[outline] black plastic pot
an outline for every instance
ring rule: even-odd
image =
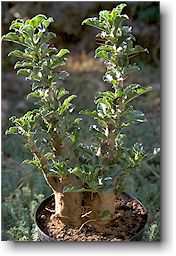
[[[54,242],[58,242],[58,240],[56,240],[48,235],[46,231],[44,230],[43,229],[41,223],[41,219],[40,222],[38,216],[40,215],[41,211],[43,211],[45,208],[48,202],[53,201],[53,205],[54,203],[54,196],[52,195],[45,199],[44,199],[38,207],[35,214],[35,222],[37,229],[38,235],[41,241],[47,241]],[[126,193],[123,193],[131,199],[136,201],[137,203],[141,205],[145,213],[144,217],[145,219],[143,226],[141,228],[138,233],[133,236],[128,240],[124,240],[127,241],[139,241],[141,240],[144,233],[148,218],[148,215],[145,207],[138,199],[133,196],[130,195]]]

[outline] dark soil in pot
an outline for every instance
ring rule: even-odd
[[[59,222],[57,218],[53,217],[54,211],[54,196],[51,196],[43,201],[38,208],[36,212],[36,223],[40,239],[44,241],[121,241],[140,240],[144,231],[145,226],[147,222],[147,215],[146,210],[142,203],[134,197],[130,196],[126,193],[122,193],[121,195],[117,196],[116,205],[117,207],[114,218],[111,223],[112,224],[99,228],[97,227],[95,222],[85,223],[78,228],[71,227],[65,226]]]

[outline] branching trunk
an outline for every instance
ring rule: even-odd
[[[41,170],[43,174],[46,181],[51,188],[54,194],[55,200],[55,217],[65,225],[77,226],[78,227],[87,220],[94,220],[97,226],[103,226],[109,223],[112,219],[115,213],[115,204],[116,196],[114,190],[98,193],[88,192],[84,193],[78,192],[69,192],[63,193],[63,188],[69,184],[74,184],[72,185],[80,186],[81,181],[77,179],[75,175],[69,174],[63,178],[56,176],[47,176],[47,170],[46,168],[47,160],[44,155],[40,152],[35,143],[31,141],[31,147],[32,151],[37,157],[40,161],[41,165]],[[91,213],[87,215],[86,219],[81,217],[82,211],[82,207],[86,209]]]

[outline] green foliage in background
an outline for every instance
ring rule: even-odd
[[[38,237],[34,222],[34,215],[36,208],[41,201],[43,198],[44,200],[44,195],[40,194],[31,193],[30,189],[26,187],[24,187],[20,189],[14,189],[16,190],[4,200],[2,204],[2,216],[3,220],[2,229],[2,240],[25,241],[37,241]]]

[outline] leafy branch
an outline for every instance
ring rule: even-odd
[[[63,70],[59,72],[56,70],[66,64],[66,60],[65,55],[69,54],[69,49],[62,49],[59,51],[54,47],[47,43],[57,36],[52,32],[48,32],[48,26],[54,21],[52,17],[48,18],[44,15],[39,14],[31,19],[24,21],[19,19],[12,21],[10,28],[13,32],[8,33],[2,37],[2,40],[9,41],[21,45],[20,49],[14,50],[8,54],[19,59],[16,63],[14,67],[17,71],[17,74],[23,76],[31,82],[31,92],[28,94],[27,99],[33,98],[37,107],[32,111],[28,111],[23,117],[12,117],[11,120],[14,124],[14,126],[9,128],[6,134],[20,134],[26,138],[26,146],[34,153],[34,159],[29,161],[28,162],[37,166],[37,168],[41,169],[47,174],[53,172],[52,170],[57,167],[59,163],[55,161],[55,157],[57,156],[70,155],[70,162],[74,156],[73,146],[77,141],[79,136],[78,132],[81,119],[76,120],[70,115],[74,108],[72,101],[77,95],[66,96],[70,93],[59,85],[59,81],[63,80],[69,76],[69,73]],[[48,165],[48,161],[52,162],[53,166]],[[65,176],[69,171],[65,169]],[[71,151],[69,155],[67,151]],[[58,176],[60,175],[58,171]]]

